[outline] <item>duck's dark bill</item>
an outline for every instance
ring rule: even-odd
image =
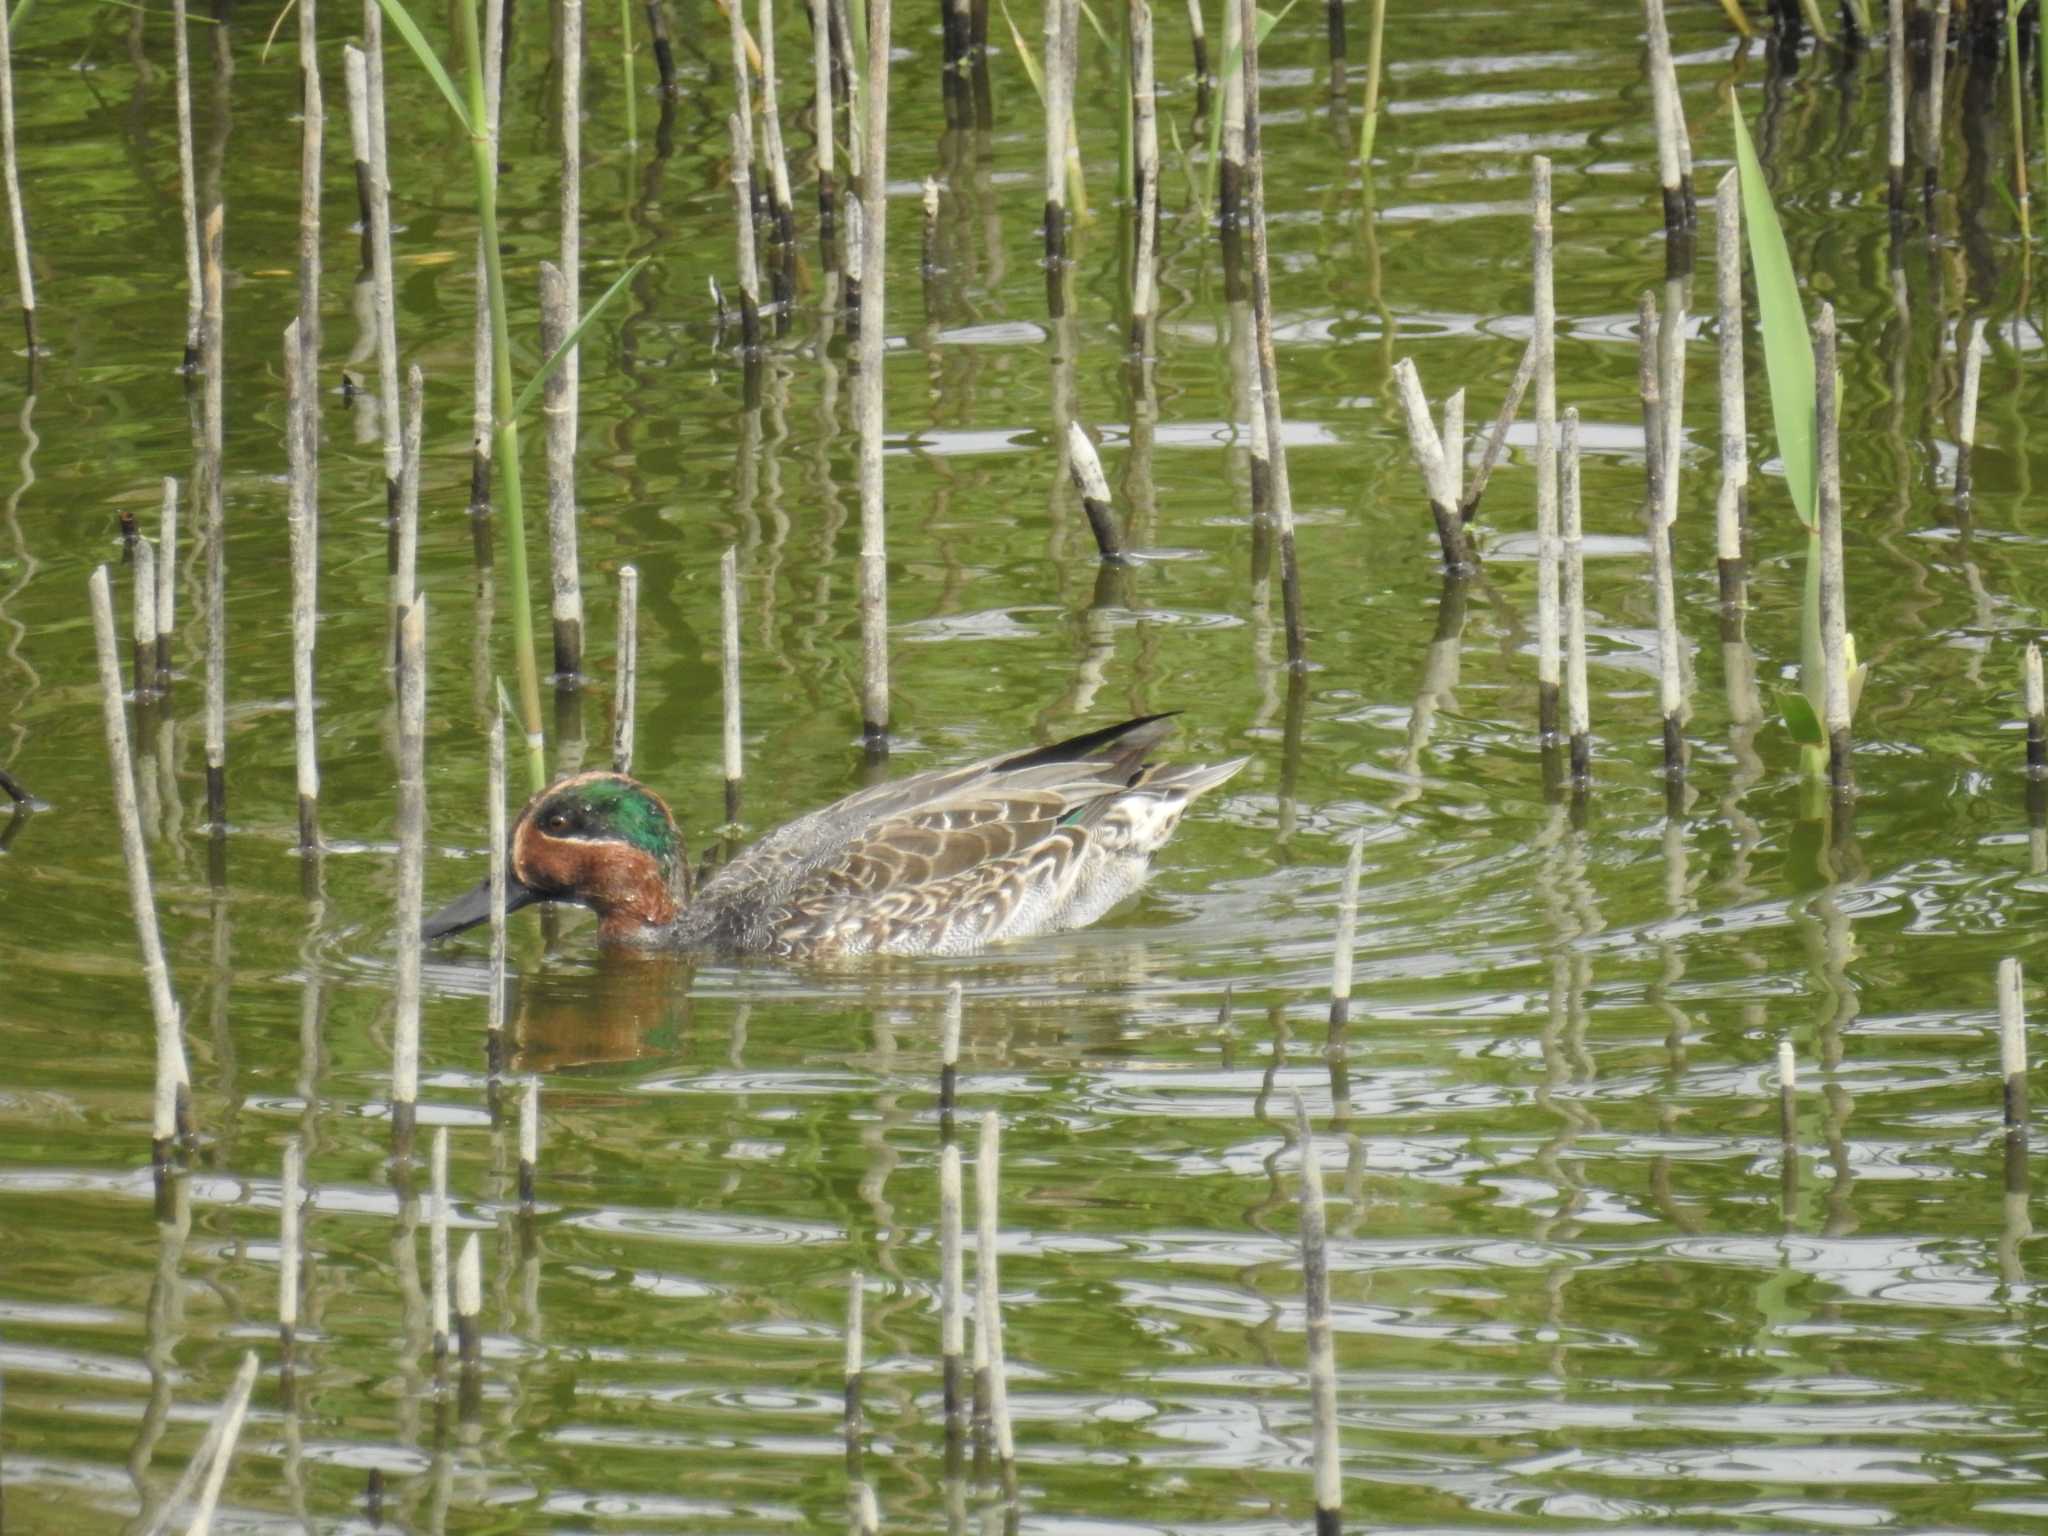
[[[490,883],[488,878],[473,889],[444,906],[423,920],[421,931],[423,941],[431,941],[485,923],[490,917],[491,898]],[[508,913],[543,899],[539,893],[507,875],[506,909]]]

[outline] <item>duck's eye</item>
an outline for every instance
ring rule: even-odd
[[[545,831],[557,834],[566,833],[571,828],[571,818],[563,811],[557,810],[549,813],[543,818],[542,825]]]

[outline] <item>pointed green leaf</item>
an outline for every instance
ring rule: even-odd
[[[1745,235],[1756,287],[1775,432],[1796,512],[1809,529],[1816,527],[1815,384],[1811,342],[1789,251],[1762,171],[1741,114],[1731,100]]]
[[[1826,735],[1810,701],[1800,691],[1789,689],[1777,690],[1782,720],[1793,739],[1802,746],[1821,746],[1826,744]]]
[[[524,387],[514,403],[514,417],[522,415],[535,396],[557,369],[565,357],[604,310],[651,258],[642,257],[631,265],[586,312],[581,320]]]
[[[469,113],[452,80],[443,66],[440,59],[400,0],[378,0],[383,12],[399,32],[441,92],[466,133],[474,133]]]
[[[1042,112],[1045,106],[1045,89],[1039,65],[1033,53],[1027,46],[1004,1],[1002,8],[1005,20],[1012,34],[1015,55],[1023,68],[1039,100]]]

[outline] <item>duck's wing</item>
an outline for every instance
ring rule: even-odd
[[[1172,728],[1167,717],[1154,715],[1046,746],[866,789],[787,825],[736,857],[699,893],[699,901],[733,905],[779,936],[773,947],[812,947],[820,942],[815,925],[853,923],[862,933],[846,936],[858,949],[892,947],[874,941],[893,932],[928,929],[943,916],[980,903],[992,932],[1013,921],[1018,907],[1063,891],[1079,862],[1100,809],[1148,773],[1143,758]]]

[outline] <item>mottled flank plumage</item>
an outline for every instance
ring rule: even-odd
[[[1247,759],[1211,765],[1150,765],[1146,755],[1172,730],[1168,717],[1153,715],[1039,748],[876,785],[790,823],[741,853],[692,892],[682,838],[659,795],[621,774],[591,773],[570,778],[537,795],[521,813],[510,838],[508,908],[539,900],[574,901],[598,911],[603,941],[795,959],[974,953],[992,944],[1090,924],[1142,885],[1153,852],[1168,839],[1191,801],[1237,774]],[[488,917],[488,884],[443,908],[423,925],[429,940],[473,925]]]

